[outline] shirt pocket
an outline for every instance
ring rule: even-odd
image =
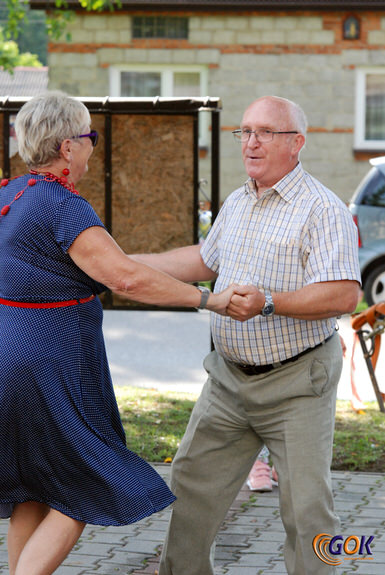
[[[303,259],[299,242],[295,240],[290,240],[286,242],[275,242],[270,240],[262,243],[255,251],[249,265],[249,271],[253,284],[261,288],[267,288],[273,291],[279,292],[294,291],[303,287],[303,278],[304,274]]]

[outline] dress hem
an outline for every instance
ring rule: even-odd
[[[41,503],[73,519],[86,524],[102,526],[123,526],[132,524],[161,511],[172,504],[177,499],[174,497],[167,502],[161,505],[153,506],[153,510],[139,514],[133,518],[122,521],[107,521],[81,518],[78,514],[74,513],[67,509],[64,511],[63,506],[50,502],[43,501],[35,499],[27,499],[20,501],[0,501],[0,506],[9,506],[9,511],[2,513],[0,509],[0,519],[9,519],[11,516],[15,505],[20,503],[33,502]]]

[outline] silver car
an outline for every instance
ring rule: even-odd
[[[357,225],[359,233],[359,257],[365,300],[369,306],[385,300],[385,156],[375,158],[370,160],[371,168],[356,190],[350,203],[349,208]]]

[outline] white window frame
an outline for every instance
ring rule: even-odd
[[[153,72],[160,73],[161,79],[161,90],[160,97],[173,97],[173,80],[175,72],[200,73],[200,97],[205,97],[208,93],[208,72],[207,68],[203,66],[193,65],[188,66],[182,65],[133,65],[116,65],[110,67],[110,95],[114,97],[121,97],[121,72],[138,72],[149,73]],[[201,113],[199,116],[199,144],[202,148],[208,146],[209,140],[209,114]]]
[[[379,74],[385,76],[385,66],[371,67],[357,69],[356,74],[356,96],[355,100],[356,104],[355,109],[355,130],[354,147],[358,150],[377,150],[385,148],[385,136],[383,140],[366,140],[365,137],[366,113],[366,79],[367,75]]]

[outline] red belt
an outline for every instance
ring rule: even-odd
[[[76,305],[89,302],[95,298],[95,294],[93,294],[86,298],[68,300],[64,301],[53,302],[39,303],[21,302],[8,300],[0,298],[0,304],[14,307],[23,308],[36,308],[41,309],[54,308],[58,308]]]

